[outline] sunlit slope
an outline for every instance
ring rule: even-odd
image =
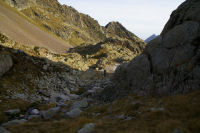
[[[5,34],[14,40],[14,41],[19,42],[26,45],[32,45],[37,46],[44,47],[54,52],[61,53],[66,52],[71,46],[65,42],[61,40],[58,39],[52,35],[42,30],[33,24],[29,22],[18,14],[13,11],[0,3],[0,32],[4,33]]]

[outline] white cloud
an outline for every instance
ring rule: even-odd
[[[143,39],[147,38],[148,37],[153,33],[160,34],[172,11],[176,9],[178,5],[179,5],[185,0],[168,0],[166,1],[156,0],[105,0],[98,1],[92,0],[58,0],[63,4],[69,5],[71,6],[78,10],[78,11],[89,15],[95,19],[102,25],[106,25],[108,22],[113,21],[118,21],[123,24],[126,28],[134,33]]]

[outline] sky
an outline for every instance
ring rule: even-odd
[[[104,26],[110,22],[113,21],[117,21],[119,22],[130,31],[137,35],[139,37],[143,39],[147,38],[153,34],[159,35],[164,27],[164,26],[168,20],[172,11],[176,9],[181,3],[185,1],[186,0],[58,0],[61,4],[65,4],[73,7],[77,10],[82,13],[87,14],[99,22],[100,25]]]

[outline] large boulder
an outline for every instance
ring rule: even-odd
[[[150,94],[170,94],[185,93],[191,90],[195,90],[200,88],[200,37],[200,14],[200,1],[196,0],[186,0],[177,10],[173,12],[169,21],[166,25],[161,35],[156,38],[148,43],[143,53],[132,60],[129,64],[121,66],[116,70],[114,76],[113,81],[116,85],[117,91],[122,91],[127,88],[135,92],[143,95]]]
[[[10,70],[13,65],[12,57],[10,55],[4,54],[0,54],[0,77],[8,71]]]

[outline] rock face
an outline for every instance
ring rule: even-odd
[[[4,54],[0,54],[0,77],[5,73],[13,66],[13,62],[11,56],[9,55]]]
[[[145,51],[134,59],[128,64],[118,67],[116,71],[113,79],[116,84],[116,86],[122,90],[124,90],[120,88],[130,89],[134,92],[138,93],[142,95],[151,94],[170,94],[185,93],[191,90],[195,90],[200,88],[200,50],[199,46],[200,42],[200,14],[200,1],[196,0],[186,0],[177,10],[173,12],[170,19],[162,32],[161,36],[159,36],[150,42],[145,49]]]

